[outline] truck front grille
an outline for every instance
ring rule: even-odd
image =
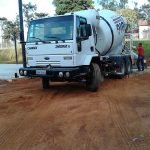
[[[36,66],[44,66],[48,65],[55,66],[60,66],[60,61],[36,61]]]

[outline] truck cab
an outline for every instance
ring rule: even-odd
[[[30,23],[27,37],[26,48],[26,63],[27,61],[26,67],[20,69],[20,75],[24,76],[35,77],[42,77],[43,88],[47,88],[49,85],[49,80],[54,81],[85,81],[89,72],[89,66],[93,57],[99,55],[95,51],[95,45],[94,36],[91,24],[86,18],[73,14],[68,14],[70,15],[59,16],[48,18],[33,20]]]
[[[84,61],[86,60],[85,56],[89,55],[93,55],[94,47],[95,46],[92,35],[91,27],[87,22],[86,18],[81,17],[74,15],[68,15],[64,16],[60,16],[49,18],[35,20],[31,21],[28,33],[26,48],[27,60],[27,67],[36,67],[41,66],[45,67],[50,65],[52,67],[74,67],[84,65],[89,65],[89,62]],[[92,51],[91,49],[92,46]]]

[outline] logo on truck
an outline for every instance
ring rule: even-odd
[[[56,45],[55,48],[70,48],[70,45]]]
[[[38,48],[35,46],[31,46],[33,47],[27,47],[28,51],[29,50],[33,49],[31,50],[36,49]]]
[[[45,60],[50,60],[50,58],[48,57],[44,57]]]
[[[125,23],[122,17],[119,16],[119,17],[114,18],[113,20],[115,24],[118,31],[124,31],[125,29]]]

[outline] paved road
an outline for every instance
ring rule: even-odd
[[[11,79],[15,78],[14,74],[17,73],[18,73],[19,76],[19,68],[22,67],[22,64],[17,64],[19,65],[13,64],[0,64],[0,79]]]

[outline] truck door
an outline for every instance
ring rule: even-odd
[[[77,39],[76,41],[77,45],[77,49],[76,54],[78,55],[76,59],[77,59],[76,62],[80,65],[82,65],[83,61],[83,60],[87,59],[85,58],[87,55],[91,55],[94,51],[95,48],[93,35],[86,39],[80,39],[81,35],[82,34],[80,33],[85,31],[81,31],[81,28],[82,26],[87,24],[87,22],[86,18],[81,17],[77,16],[76,23],[77,35]]]

